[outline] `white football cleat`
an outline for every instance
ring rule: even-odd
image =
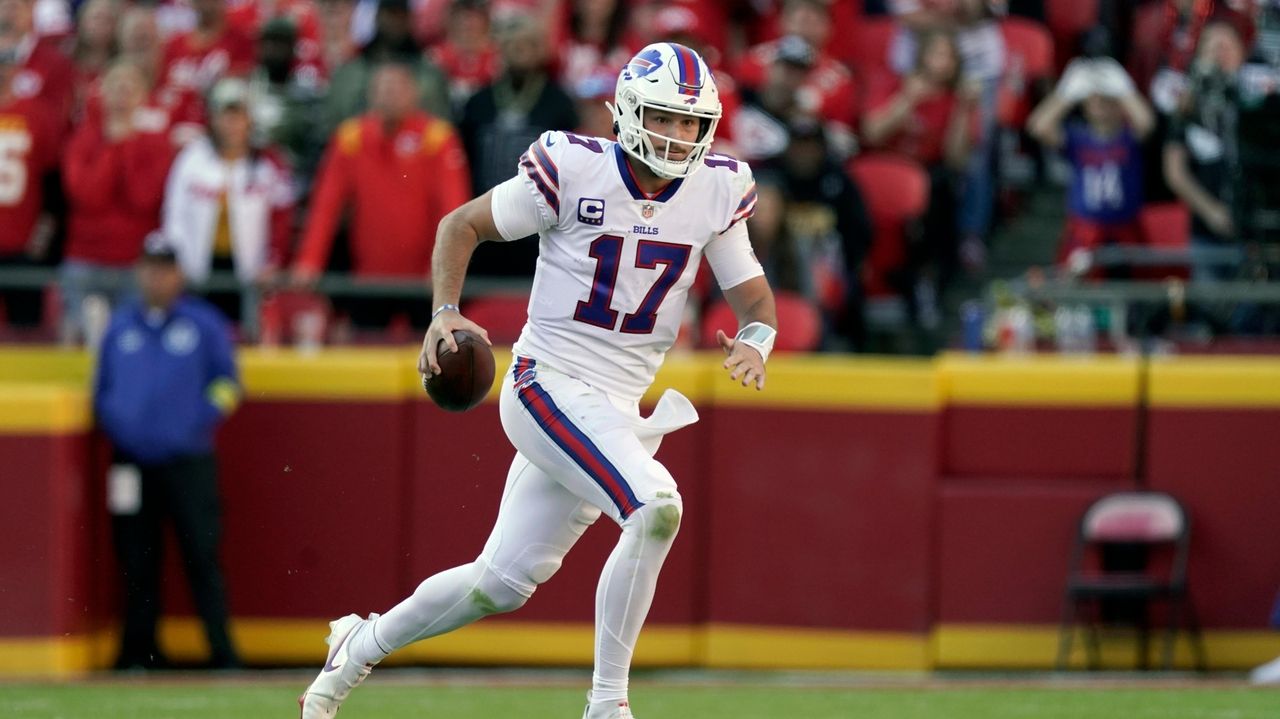
[[[354,613],[330,622],[331,634],[325,639],[330,648],[322,671],[298,700],[301,711],[301,719],[332,719],[350,692],[368,676],[373,668],[371,664],[360,665],[349,660],[348,641],[360,627],[379,616],[372,613],[367,621]]]
[[[1280,657],[1269,662],[1254,669],[1250,675],[1250,683],[1257,685],[1273,685],[1280,684]]]
[[[588,697],[588,705],[584,712],[583,719],[634,719],[627,700],[622,700],[614,702],[606,702],[592,703],[590,691]]]

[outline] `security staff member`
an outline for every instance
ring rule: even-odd
[[[207,302],[184,294],[184,282],[172,245],[158,232],[148,237],[136,271],[141,298],[115,312],[102,341],[94,392],[96,420],[115,445],[116,459],[108,479],[108,498],[118,559],[124,578],[124,624],[117,669],[154,668],[165,664],[156,642],[156,624],[161,611],[160,574],[164,521],[173,522],[195,604],[205,625],[214,668],[236,667],[239,661],[228,632],[226,592],[217,556],[220,534],[220,516],[214,436],[217,425],[235,409],[240,393],[230,334],[225,319]]]

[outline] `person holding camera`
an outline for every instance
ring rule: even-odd
[[[1093,250],[1105,244],[1137,245],[1145,243],[1138,220],[1143,201],[1142,143],[1155,126],[1154,114],[1123,67],[1112,58],[1076,59],[1066,68],[1054,92],[1037,106],[1028,120],[1027,131],[1046,147],[1059,151],[1072,167],[1073,177],[1068,189],[1068,218],[1059,257],[1075,272],[1082,272],[1091,265]],[[1083,120],[1066,120],[1077,106],[1081,108]]]

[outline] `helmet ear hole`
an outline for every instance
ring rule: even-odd
[[[615,120],[612,124],[612,130],[615,136],[620,134],[620,128],[619,123]]]

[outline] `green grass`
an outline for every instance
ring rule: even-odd
[[[1275,719],[1280,716],[1280,692],[1231,685],[1187,686],[1092,686],[1075,683],[1062,686],[1021,686],[1015,681],[1006,686],[923,683],[899,687],[789,688],[780,682],[761,686],[688,686],[645,683],[632,689],[633,706],[640,719],[1024,719]],[[293,682],[138,680],[122,679],[111,683],[0,685],[0,717],[31,719],[257,719],[297,716]],[[379,685],[375,682],[356,691],[339,715],[343,719],[580,719],[583,691],[577,688],[492,685],[470,682],[460,686],[435,683],[419,686],[403,682]]]

